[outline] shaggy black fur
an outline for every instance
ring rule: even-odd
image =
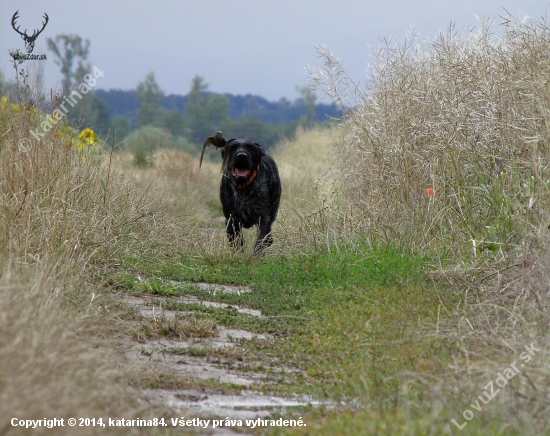
[[[273,242],[271,227],[276,218],[279,206],[282,189],[278,169],[274,160],[268,156],[261,146],[248,140],[234,139],[228,142],[222,153],[224,163],[223,172],[220,188],[220,197],[226,221],[227,234],[231,245],[236,249],[243,248],[242,228],[249,228],[255,225],[259,226],[259,234],[255,247],[255,253],[262,252],[264,248],[269,247]]]

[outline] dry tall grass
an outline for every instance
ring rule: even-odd
[[[45,253],[67,250],[70,256],[98,265],[110,266],[138,253],[142,254],[161,244],[173,244],[178,233],[163,216],[160,206],[151,193],[137,192],[127,185],[112,167],[109,159],[104,159],[101,153],[95,150],[83,151],[73,144],[75,138],[62,130],[52,131],[47,139],[36,142],[23,126],[38,121],[38,114],[28,110],[15,110],[9,106],[2,111],[2,147],[0,156],[2,172],[2,217],[0,246],[9,248],[11,255],[21,256],[21,260],[32,262]],[[21,140],[29,140],[30,149],[24,152],[20,150]],[[163,226],[163,232],[154,232],[157,226]]]
[[[295,253],[322,250],[329,250],[342,244],[354,244],[364,232],[362,222],[354,217],[342,196],[342,187],[340,178],[337,173],[339,157],[333,148],[338,135],[334,128],[318,128],[310,130],[298,130],[295,139],[282,142],[272,151],[279,168],[283,187],[281,206],[277,222],[274,227],[276,243],[272,251],[276,253]]]
[[[364,234],[372,240],[398,242],[419,251],[454,259],[453,267],[439,265],[433,278],[449,285],[458,298],[456,307],[441,302],[441,319],[432,333],[459,350],[449,374],[409,374],[403,378],[422,384],[432,394],[409,400],[412,407],[430,406],[436,418],[443,406],[461,422],[462,413],[499,371],[503,371],[529,344],[538,343],[539,353],[494,401],[483,407],[487,418],[496,415],[511,428],[527,429],[527,434],[540,434],[548,429],[550,367],[548,363],[548,326],[550,322],[550,300],[548,258],[550,213],[550,57],[550,22],[542,18],[517,20],[505,17],[502,35],[494,35],[490,19],[480,22],[480,29],[460,36],[453,26],[425,45],[417,45],[413,36],[401,45],[386,44],[376,55],[364,90],[345,72],[341,61],[325,47],[318,49],[324,61],[324,68],[310,71],[313,84],[327,93],[345,111],[337,150],[339,170],[352,216],[362,222]]]
[[[219,192],[220,166],[206,162],[199,168],[198,159],[187,153],[172,149],[164,149],[155,153],[153,157],[153,165],[148,168],[136,168],[130,163],[129,156],[125,154],[116,157],[122,161],[126,177],[136,186],[148,187],[162,203],[164,209],[181,223],[199,223],[207,224],[221,215],[221,204],[219,198]]]
[[[229,254],[227,250],[223,215],[219,198],[219,184],[221,175],[219,164],[204,162],[200,170],[198,159],[190,154],[176,150],[159,150],[153,156],[151,166],[144,168],[137,168],[132,164],[130,155],[125,152],[115,155],[112,160],[117,162],[117,172],[137,190],[146,190],[153,194],[161,206],[163,211],[178,224],[179,237],[176,249],[186,256],[213,256]]]
[[[388,43],[376,54],[366,89],[361,90],[345,72],[339,60],[327,48],[320,48],[324,69],[311,72],[311,80],[330,95],[346,114],[343,123],[345,135],[339,146],[341,172],[351,204],[365,217],[376,234],[387,239],[404,239],[415,247],[462,249],[476,241],[497,250],[522,245],[527,234],[536,235],[548,226],[548,198],[550,178],[548,170],[549,145],[550,61],[546,54],[550,48],[550,26],[544,18],[536,20],[506,21],[501,38],[495,36],[488,21],[481,22],[481,29],[461,37],[452,26],[426,45],[418,46],[413,36],[403,44],[392,46]]]
[[[36,108],[4,101],[0,105],[0,366],[0,434],[28,434],[30,430],[10,425],[11,418],[25,419],[133,416],[141,412],[135,398],[121,376],[119,357],[100,338],[105,335],[105,308],[97,303],[98,291],[92,292],[89,271],[116,267],[137,256],[157,256],[169,247],[177,245],[180,235],[174,223],[163,214],[158,203],[149,192],[136,190],[127,185],[97,149],[80,150],[75,144],[75,134],[60,122],[39,141],[33,139],[29,129],[42,133],[39,126],[44,117]],[[67,427],[55,429],[55,434],[88,434],[103,433],[104,429],[87,427],[75,428]],[[49,431],[43,428],[32,432],[39,434]]]
[[[76,319],[75,309],[70,304],[71,298],[82,294],[83,283],[75,279],[70,267],[61,258],[56,262],[43,259],[30,267],[25,267],[12,262],[3,262],[4,269],[0,282],[0,366],[2,370],[0,378],[0,433],[7,435],[16,434],[29,435],[30,429],[11,426],[11,419],[50,419],[55,417],[65,420],[65,427],[51,430],[40,428],[31,431],[37,434],[101,434],[106,430],[98,428],[72,428],[67,426],[67,418],[113,417],[123,414],[134,415],[139,409],[136,401],[124,386],[115,382],[120,373],[114,364],[119,359],[107,348],[101,347],[102,341],[93,336],[89,326],[83,318]]]

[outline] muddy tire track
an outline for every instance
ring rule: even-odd
[[[275,342],[273,337],[244,330],[227,328],[217,325],[211,332],[207,331],[203,337],[140,337],[134,340],[127,340],[122,345],[124,353],[135,371],[145,371],[157,374],[172,374],[192,380],[213,381],[221,386],[230,385],[239,389],[228,389],[212,387],[165,389],[145,389],[142,393],[144,403],[163,405],[183,415],[219,419],[229,418],[242,420],[271,417],[273,413],[281,414],[288,407],[315,405],[321,404],[311,398],[297,396],[285,398],[265,394],[258,390],[263,386],[284,383],[284,376],[277,374],[298,371],[292,368],[272,368],[268,371],[250,371],[240,355],[240,341],[250,341]],[[116,298],[137,312],[138,320],[169,325],[194,316],[191,310],[175,310],[173,303],[194,304],[202,305],[206,308],[215,308],[233,310],[244,316],[263,318],[261,311],[242,306],[210,301],[190,295],[164,297],[151,295],[118,293]],[[252,292],[251,288],[203,283],[192,284],[213,294],[224,293],[242,294]],[[210,434],[238,434],[228,428],[209,429]],[[169,283],[175,287],[190,284],[173,281]]]

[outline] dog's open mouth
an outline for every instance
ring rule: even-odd
[[[250,169],[246,169],[234,168],[233,171],[233,175],[237,177],[247,177],[250,175],[251,171]]]

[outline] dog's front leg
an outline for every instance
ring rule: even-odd
[[[259,228],[260,230],[258,238],[255,245],[255,254],[262,253],[266,249],[264,248],[270,247],[273,243],[273,239],[271,231],[271,223],[268,219],[259,222]]]
[[[234,219],[232,215],[226,220],[226,229],[228,238],[230,245],[235,251],[239,251],[243,249],[244,243],[244,239],[242,233],[242,223]]]

